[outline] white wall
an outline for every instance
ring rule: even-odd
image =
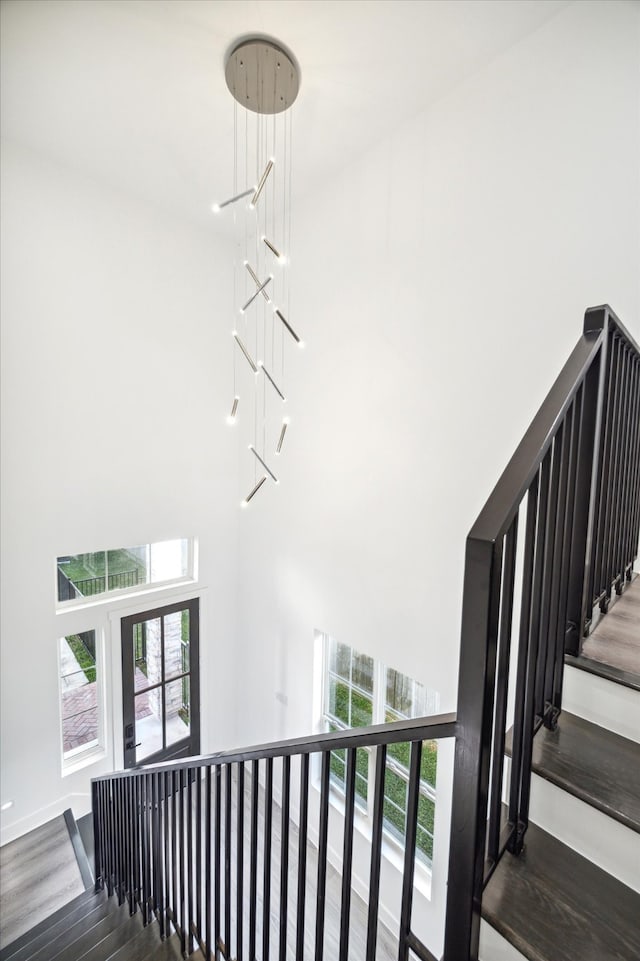
[[[79,175],[5,142],[3,148],[2,239],[3,394],[2,693],[2,801],[13,799],[14,807],[3,815],[3,840],[68,802],[71,794],[87,794],[90,776],[112,768],[121,739],[118,692],[119,626],[102,606],[72,616],[54,615],[56,555],[188,536],[198,537],[202,596],[202,651],[203,749],[221,748],[233,739],[232,692],[219,679],[233,669],[235,598],[237,474],[234,442],[223,424],[231,393],[229,336],[219,270],[227,262],[220,243]],[[107,732],[108,753],[104,761],[69,777],[61,778],[56,637],[93,625],[103,632],[107,646],[108,701],[116,707]],[[158,595],[137,602],[139,610],[156,605]],[[130,598],[118,606],[129,611],[134,603]]]
[[[311,726],[312,642],[315,627],[386,661],[441,692],[443,711],[455,705],[464,542],[468,529],[580,334],[585,307],[608,301],[637,339],[640,331],[638,7],[632,3],[574,3],[546,26],[350,166],[297,209],[294,224],[294,300],[290,316],[309,348],[290,369],[291,425],[280,467],[281,484],[241,516],[239,639],[238,701],[251,707],[239,716],[239,739],[247,743],[303,732]],[[431,948],[437,951],[438,919],[432,917]],[[447,805],[447,785],[438,781],[439,794]]]

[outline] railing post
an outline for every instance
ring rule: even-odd
[[[597,493],[601,468],[600,453],[600,442],[607,359],[607,344],[608,308],[604,306],[588,309],[585,315],[584,334],[601,336],[601,345],[598,357],[586,373],[582,389],[582,400],[578,439],[577,468],[575,483],[573,519],[571,534],[565,641],[565,652],[575,655],[579,653],[590,601],[588,596]]]
[[[486,824],[492,730],[502,562],[502,545],[469,537],[466,544],[458,705],[458,732],[456,740],[444,955],[442,961],[478,961],[480,913],[483,885]]]

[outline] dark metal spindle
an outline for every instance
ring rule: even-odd
[[[258,859],[258,809],[259,787],[259,762],[256,758],[252,763],[251,780],[251,812],[250,869],[249,923],[249,957],[250,961],[255,958],[256,946],[257,863]]]
[[[510,655],[518,523],[518,513],[516,513],[505,539],[500,621],[500,632],[496,676],[497,676],[493,741],[491,755],[493,760],[492,765],[490,797],[490,812],[488,830],[488,857],[494,863],[498,861],[501,818],[503,767]]]
[[[352,871],[353,839],[355,806],[356,760],[356,748],[347,750],[345,786],[345,801],[342,876],[342,889],[339,952],[339,961],[348,961],[349,955],[349,932],[350,918]]]
[[[262,927],[263,955],[264,960],[269,958],[270,932],[270,905],[271,883],[271,856],[272,834],[273,786],[273,758],[269,756],[266,760],[265,789],[264,820],[264,853],[263,876],[263,923]]]
[[[287,755],[282,761],[282,787],[281,810],[281,861],[280,884],[280,918],[279,947],[279,961],[286,961],[287,946],[288,894],[289,846],[290,802],[290,769],[291,759]]]
[[[214,951],[217,958],[218,946],[221,940],[221,764],[216,764],[215,769],[215,853],[214,876],[215,900],[214,923]]]
[[[400,920],[398,961],[408,961],[409,939],[411,932],[411,923],[413,896],[418,807],[419,797],[422,741],[414,741],[411,745],[411,749],[406,821],[404,865]]]
[[[296,952],[296,961],[303,961],[304,947],[306,892],[307,837],[308,821],[308,796],[309,774],[309,753],[301,755],[300,782],[300,811],[298,837],[298,874]]]
[[[237,769],[237,816],[236,847],[237,853],[236,888],[236,961],[242,961],[243,953],[243,936],[244,884],[244,811],[245,799],[244,794],[245,770],[243,762],[239,762]]]
[[[229,763],[225,768],[225,835],[224,852],[225,874],[225,941],[226,957],[230,958],[231,946],[231,859],[232,855],[231,846],[232,797],[232,768]]]
[[[386,757],[387,749],[385,744],[380,744],[376,750],[376,760],[374,798],[372,833],[367,934],[366,961],[375,961],[376,957],[381,861],[384,803],[384,787],[386,768]]]
[[[318,863],[316,902],[315,960],[316,961],[323,961],[326,882],[329,806],[330,770],[330,752],[326,749],[322,755],[321,789],[319,823]]]

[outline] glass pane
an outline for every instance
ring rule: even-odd
[[[346,680],[350,680],[351,664],[351,658],[352,654],[351,649],[348,645],[337,643],[332,637],[330,640],[330,650],[329,665],[331,671]]]
[[[106,589],[105,572],[106,556],[105,552],[90,553],[57,557],[58,601],[74,600],[79,598],[90,597],[104,593]]]
[[[113,549],[107,552],[107,589],[111,591],[127,589],[147,582],[146,557],[146,547],[141,547]]]
[[[352,688],[351,693],[351,716],[350,727],[360,727],[372,724],[373,709],[372,698]]]
[[[136,623],[133,628],[134,690],[140,691],[163,681],[162,671],[161,618],[154,618],[149,620]]]
[[[66,755],[80,747],[85,747],[98,742],[98,695],[96,657],[96,643],[95,630],[59,638],[63,754]]]
[[[171,745],[190,736],[190,678],[187,676],[178,680],[167,683],[165,687],[166,731],[167,746]]]
[[[175,677],[189,671],[189,609],[173,612],[164,616],[164,634],[165,678]]]
[[[369,694],[373,694],[373,685],[374,663],[373,658],[354,651],[352,665],[352,683],[361,688]]]
[[[421,763],[421,780],[435,788],[436,784],[437,762],[437,741],[424,741],[423,745]]]
[[[328,710],[330,714],[348,726],[350,725],[349,702],[349,689],[347,684],[332,677],[329,678],[329,699]]]
[[[384,818],[387,829],[403,838],[405,831],[405,823],[408,783],[387,766],[385,782],[384,807]]]
[[[188,539],[183,539],[155,543],[150,545],[150,582],[156,583],[187,576],[188,572]]]
[[[370,753],[365,749],[358,749],[356,753],[356,781],[355,785],[356,801],[366,808],[366,804],[368,795],[368,783],[369,765]]]
[[[136,695],[134,701],[135,706],[136,756],[136,764],[163,749],[162,722],[162,686],[146,692]]]
[[[421,795],[419,798],[418,809],[417,834],[416,838],[418,853],[422,852],[428,860],[431,860],[433,855],[433,839],[434,823],[435,805],[432,800]]]

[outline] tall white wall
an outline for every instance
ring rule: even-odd
[[[304,732],[317,720],[312,711],[313,631],[319,629],[380,658],[441,692],[443,710],[455,707],[464,542],[470,526],[580,334],[585,307],[608,301],[637,339],[640,333],[638,5],[576,2],[525,41],[359,159],[297,208],[294,227],[292,320],[309,347],[290,368],[291,425],[279,469],[281,483],[241,516],[238,703],[248,707],[238,715],[240,741],[247,743]],[[432,950],[440,937],[437,918],[432,917]],[[446,806],[448,785],[439,779],[438,792]],[[433,879],[442,903],[443,873]]]
[[[226,253],[220,242],[67,170],[5,142],[2,165],[2,417],[2,799],[15,801],[3,817],[3,840],[79,795],[86,795],[91,776],[113,768],[121,748],[119,621],[100,605],[73,616],[54,614],[56,555],[126,546],[186,536],[198,537],[202,616],[203,749],[221,748],[233,740],[233,709],[228,683],[219,681],[232,671],[235,606],[237,472],[235,443],[223,424],[231,390],[228,323],[224,322]],[[95,625],[105,640],[108,711],[106,736],[107,754],[103,761],[65,778],[61,774],[56,638]],[[160,602],[158,595],[111,606],[119,610],[146,609]]]

